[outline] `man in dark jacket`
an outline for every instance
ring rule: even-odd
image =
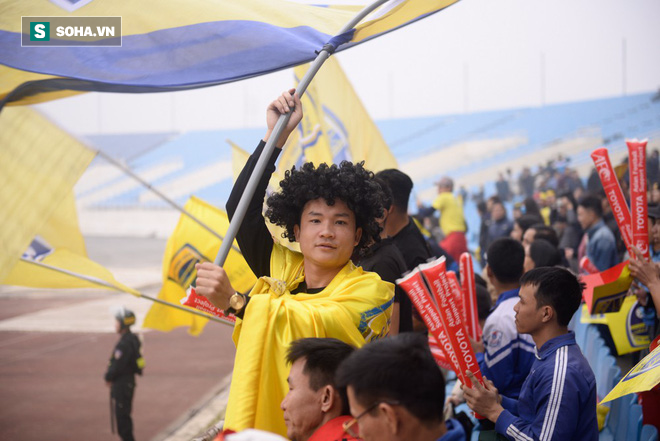
[[[141,375],[145,363],[141,355],[141,344],[139,338],[131,332],[130,327],[136,320],[132,311],[123,308],[115,314],[116,324],[116,331],[122,336],[113,351],[105,377],[106,385],[111,388],[111,410],[114,414],[112,420],[112,429],[114,433],[114,422],[116,417],[117,431],[123,441],[133,441],[133,425],[131,417],[132,402],[135,386],[135,373]]]

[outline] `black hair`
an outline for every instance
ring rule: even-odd
[[[585,286],[574,274],[565,268],[557,267],[541,267],[529,271],[524,275],[520,281],[522,286],[530,285],[536,288],[535,297],[537,301],[537,306],[550,306],[555,310],[559,326],[567,326],[574,314],[580,306],[582,298],[582,292]]]
[[[488,248],[487,253],[487,263],[493,274],[499,282],[508,284],[518,282],[524,271],[524,264],[525,252],[521,243],[509,237],[502,237],[492,242]]]
[[[376,176],[384,181],[390,189],[392,197],[392,204],[400,211],[407,212],[410,195],[413,187],[413,183],[410,177],[406,174],[397,169],[386,169],[377,173]]]
[[[537,224],[542,223],[542,218],[534,214],[524,214],[513,221],[521,228],[523,236],[527,229]]]
[[[478,319],[481,320],[485,320],[489,315],[492,304],[492,300],[487,288],[477,283],[475,286],[477,303]]]
[[[525,209],[524,213],[527,214],[538,215],[536,216],[541,217],[540,209],[539,209],[538,205],[534,199],[530,197],[525,199],[524,198],[523,205]]]
[[[496,203],[502,203],[502,201],[499,196],[495,195],[492,195],[486,200],[492,203],[490,204],[493,205]]]
[[[558,247],[559,241],[556,231],[552,227],[548,226],[543,223],[537,223],[528,228],[535,229],[534,242],[538,239],[546,240],[555,247]]]
[[[355,351],[354,347],[334,338],[302,338],[292,342],[287,353],[287,363],[292,364],[296,361],[303,358],[305,359],[305,365],[302,372],[309,377],[309,385],[312,390],[316,391],[325,386],[330,385],[338,391],[341,399],[342,415],[348,415],[350,411],[345,387],[337,387],[335,381],[335,374],[341,362],[343,361]]]
[[[597,217],[602,218],[603,216],[602,199],[594,194],[589,194],[584,196],[579,200],[578,205],[585,209],[590,210],[595,213]]]
[[[443,409],[445,397],[445,382],[441,371],[435,362],[428,346],[427,338],[423,335],[415,333],[404,333],[397,336],[371,342],[349,356],[340,366],[337,372],[337,384],[342,387],[351,386],[360,405],[367,407],[382,400],[395,401],[423,423],[443,422]]]
[[[295,167],[285,172],[285,177],[280,183],[280,191],[271,195],[267,200],[266,216],[273,223],[285,229],[282,237],[295,242],[294,226],[299,225],[303,208],[310,201],[322,198],[329,205],[334,205],[336,199],[342,200],[355,215],[356,227],[362,229],[362,235],[356,248],[361,251],[374,241],[379,241],[380,228],[376,219],[382,216],[382,190],[374,180],[374,174],[364,168],[364,161],[356,164],[343,160],[339,167],[335,164],[329,166],[323,163],[316,167],[311,163],[305,163],[298,171]]]
[[[535,268],[560,265],[562,260],[561,255],[557,247],[553,246],[551,243],[544,239],[539,239],[535,238],[534,242],[529,246],[529,255],[533,262],[534,262]]]
[[[389,186],[385,180],[381,178],[376,175],[374,179],[376,183],[380,186],[381,190],[382,205],[385,210],[389,210],[393,202],[392,192]]]
[[[485,201],[482,200],[477,203],[477,210],[480,215],[482,215],[486,213],[487,209],[487,205]]]
[[[570,202],[573,207],[574,211],[577,207],[577,202],[575,198],[575,197],[571,191],[564,191],[566,192],[562,192],[559,196],[559,198],[567,198]]]

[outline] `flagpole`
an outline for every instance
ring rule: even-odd
[[[220,323],[233,327],[234,325],[194,309],[188,308],[153,297],[147,295],[136,291],[135,293],[124,290],[102,279],[77,273],[64,269],[56,267],[40,262],[21,257],[21,261],[71,276],[83,280],[120,292],[126,293],[174,308]]]
[[[225,236],[228,240],[223,241],[214,262],[219,266],[223,265],[229,253],[230,246],[235,238],[246,213],[249,203],[266,168],[267,162],[275,149],[275,145],[292,114],[294,109],[290,109],[288,113],[280,115],[251,175],[240,199]],[[375,2],[365,7],[339,31],[337,35],[329,42],[325,44],[299,83],[295,92],[301,97],[322,65],[336,49],[333,39],[342,37],[373,11],[390,0],[376,0]],[[337,45],[344,44],[340,41]]]
[[[96,150],[97,154],[130,176],[162,199],[174,208],[191,219],[219,239],[220,239],[223,244],[225,238],[210,227],[198,218],[154,187],[148,182],[143,179],[129,168],[124,165],[101,150]],[[234,245],[233,240],[229,242],[231,244],[231,248],[237,252],[242,254],[239,248]]]

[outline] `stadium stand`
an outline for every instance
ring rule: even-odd
[[[398,162],[414,179],[416,196],[429,200],[435,193],[434,183],[440,175],[447,174],[455,178],[457,184],[465,183],[472,187],[484,183],[487,191],[492,190],[497,172],[510,168],[515,171],[519,164],[536,165],[548,156],[561,152],[571,158],[572,166],[590,167],[589,152],[594,147],[604,145],[610,149],[613,161],[617,160],[625,149],[624,138],[629,137],[656,137],[660,132],[660,102],[652,101],[653,93],[622,97],[521,109],[485,112],[463,115],[415,118],[381,121],[377,124]],[[252,129],[188,132],[175,137],[172,133],[156,134],[149,137],[138,135],[97,135],[89,140],[92,146],[122,158],[138,174],[150,174],[152,184],[157,187],[167,186],[177,202],[183,203],[191,193],[223,207],[232,183],[231,164],[231,148],[224,140],[229,139],[250,152],[263,134],[262,127]],[[84,176],[76,189],[77,196],[84,197],[85,206],[91,208],[163,208],[166,204],[144,194],[149,191],[136,185],[121,183],[131,178],[107,170],[108,166],[99,159],[92,164],[87,175],[106,176],[105,180]],[[132,148],[116,147],[121,144]],[[413,167],[419,163],[425,167]]]

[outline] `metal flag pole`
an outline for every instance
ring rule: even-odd
[[[188,308],[153,297],[147,295],[136,291],[134,292],[126,291],[102,279],[77,273],[64,269],[56,267],[43,263],[21,257],[21,261],[71,276],[83,280],[120,292],[123,292],[134,295],[137,297],[144,298],[152,301],[158,303],[196,315],[203,317],[216,322],[225,324],[233,327],[233,324],[224,321],[212,316],[191,308]]]
[[[277,141],[291,116],[293,108],[289,112],[280,116],[259,158],[244,190],[225,236],[227,240],[223,241],[214,262],[217,265],[222,266],[227,258],[230,248],[246,213],[250,201],[265,170],[268,159],[272,156]],[[329,42],[325,44],[299,83],[296,91],[301,98],[313,78],[323,64],[335,50],[338,45],[343,44],[342,40],[347,32],[351,31],[356,25],[377,8],[390,0],[378,0],[364,8],[340,30],[338,34]]]
[[[224,237],[218,233],[198,218],[154,187],[148,182],[143,179],[123,164],[100,150],[96,150],[97,154],[121,170],[158,196],[178,211],[185,215],[219,239],[224,244]],[[242,254],[239,248],[234,245],[232,239],[229,243],[231,244],[231,248],[237,252]]]

